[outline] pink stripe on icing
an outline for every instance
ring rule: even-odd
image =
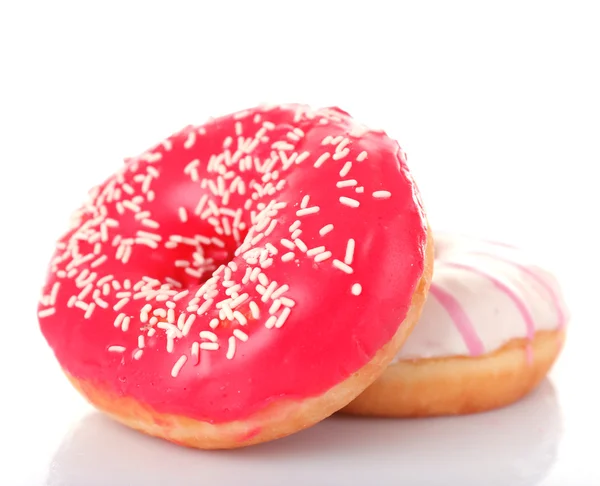
[[[473,272],[490,280],[496,287],[502,291],[512,300],[522,317],[526,326],[528,339],[532,340],[535,334],[535,326],[531,314],[521,299],[511,288],[493,276],[474,267],[458,263],[437,261],[437,264],[441,263],[452,267],[459,268]]]
[[[566,325],[566,315],[560,303],[560,300],[557,294],[551,286],[540,276],[528,268],[514,261],[500,256],[485,252],[474,251],[469,253],[473,254],[482,255],[493,258],[516,267],[533,279],[548,292],[557,314],[558,324],[558,328],[561,329]]]
[[[484,354],[485,350],[482,342],[477,334],[471,321],[458,300],[451,294],[438,286],[433,282],[430,287],[430,294],[433,295],[447,312],[461,335],[470,354],[473,356]]]

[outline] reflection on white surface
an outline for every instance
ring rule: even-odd
[[[133,432],[96,413],[86,416],[64,439],[53,459],[47,479],[47,486],[199,485],[298,485],[401,484],[413,486],[460,484],[466,486],[517,486],[538,484],[548,473],[554,463],[562,427],[560,409],[553,386],[545,380],[534,393],[515,405],[495,412],[464,417],[412,420],[365,419],[335,416],[306,431],[278,441],[235,451],[199,451],[183,448]]]

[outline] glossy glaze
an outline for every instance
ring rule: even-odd
[[[555,330],[565,326],[569,315],[559,284],[555,276],[531,254],[510,245],[445,233],[438,233],[435,238],[436,255],[434,275],[429,296],[420,321],[395,360],[456,356],[476,356],[495,351],[512,339],[521,338],[532,339],[538,330]]]
[[[188,127],[141,155],[127,161],[122,169],[92,191],[90,201],[76,213],[71,229],[60,240],[44,288],[39,311],[41,329],[61,365],[73,376],[148,404],[160,412],[180,414],[215,423],[241,419],[277,400],[318,396],[360,368],[395,334],[409,307],[412,294],[423,271],[426,225],[418,193],[397,143],[379,131],[369,131],[338,109],[311,110],[302,105],[263,107],[212,120],[201,127]]]

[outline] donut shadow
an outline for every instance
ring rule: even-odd
[[[183,448],[132,431],[97,413],[88,415],[64,438],[53,459],[46,485],[76,486],[173,485],[181,486],[205,484],[212,485],[287,485],[408,484],[412,486],[457,484],[470,485],[535,485],[546,476],[554,463],[562,429],[560,409],[553,386],[547,379],[534,392],[517,404],[497,411],[472,416],[416,420],[366,419],[343,416],[335,416],[307,430],[274,442],[232,451],[200,451]]]

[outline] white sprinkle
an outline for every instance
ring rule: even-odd
[[[332,224],[328,224],[319,230],[319,234],[322,236],[324,236],[328,233],[332,231],[334,229],[334,225]]]
[[[202,331],[199,333],[199,337],[202,339],[206,339],[212,342],[217,342],[217,338],[218,339],[216,334],[210,331]]]
[[[126,349],[124,346],[120,346],[114,345],[113,346],[109,346],[108,349],[109,352],[119,353],[123,353]]]
[[[186,209],[184,207],[180,207],[178,210],[179,217],[182,223],[186,223],[188,221],[188,217]]]
[[[354,283],[351,289],[351,293],[356,296],[360,295],[362,291],[362,286],[358,283]]]
[[[133,357],[135,360],[139,360],[142,356],[143,354],[143,350],[141,349],[139,349],[134,352]]]
[[[271,298],[273,299],[277,299],[289,290],[289,286],[286,284],[284,284],[271,294]]]
[[[282,304],[287,307],[294,307],[296,303],[295,302],[295,301],[289,298],[285,297],[282,297],[279,299]]]
[[[319,212],[320,208],[319,206],[314,206],[312,207],[298,210],[295,215],[299,217],[303,216],[316,213]]]
[[[141,336],[138,336],[138,348],[143,349],[145,346],[145,339],[143,335],[139,335]]]
[[[260,310],[257,304],[253,301],[252,300],[249,304],[249,306],[251,313],[252,316],[255,320],[259,318],[260,314]]]
[[[300,208],[304,208],[308,207],[309,201],[310,201],[310,197],[309,195],[305,195],[302,200],[300,206]]]
[[[233,331],[233,335],[238,339],[243,342],[246,342],[248,339],[248,335],[244,332],[239,329],[234,329]]]
[[[319,168],[320,167],[324,164],[326,160],[330,158],[331,154],[329,153],[324,153],[315,161],[314,166],[315,168]]]
[[[374,198],[381,199],[385,199],[391,197],[391,192],[383,190],[379,191],[376,191],[372,194]]]
[[[308,248],[306,244],[300,239],[296,238],[294,241],[295,245],[303,252],[307,252]]]
[[[351,187],[357,185],[357,181],[354,179],[350,179],[346,180],[339,181],[336,183],[336,187],[341,188],[347,187]]]
[[[186,355],[182,355],[177,361],[173,367],[171,373],[172,377],[175,378],[177,377],[182,367],[183,367],[187,360],[187,356]]]
[[[316,256],[315,255],[314,261],[316,262],[320,262],[324,261],[328,259],[332,256],[332,252],[328,251],[321,253]]]
[[[273,302],[269,309],[269,314],[276,314],[282,304],[281,300],[277,299],[273,301]]]
[[[319,254],[324,252],[326,249],[326,247],[324,246],[320,246],[308,250],[306,253],[308,254],[306,255],[311,257]]]
[[[93,268],[95,268],[99,266],[107,260],[107,256],[105,255],[103,255],[101,256],[91,263],[90,267]]]
[[[199,315],[201,315],[204,313],[209,309],[213,302],[213,299],[209,299],[204,302],[197,311],[198,316]]]
[[[172,299],[175,303],[176,302],[178,301],[189,294],[189,290],[183,290],[175,295]]]
[[[120,313],[116,318],[114,322],[114,327],[117,328],[121,327],[121,325],[126,315],[122,313]]]
[[[200,349],[205,350],[215,351],[219,349],[219,344],[217,343],[208,342],[204,342],[199,344]]]
[[[277,282],[273,281],[267,288],[261,298],[262,302],[267,302],[277,287]]]
[[[238,321],[240,325],[245,325],[247,324],[247,320],[245,316],[240,312],[236,310],[233,313],[234,318]]]
[[[352,264],[354,255],[355,245],[355,240],[351,238],[351,239],[348,240],[346,250],[344,261],[345,264],[350,265]]]
[[[357,156],[356,161],[359,162],[360,162],[366,159],[367,157],[367,152],[365,151],[363,151]]]
[[[216,318],[214,318],[209,322],[209,326],[213,329],[216,329],[219,325],[220,324],[220,320]]]
[[[48,308],[50,309],[45,309],[38,312],[38,316],[39,318],[43,318],[48,317],[56,313],[54,308]]]
[[[200,347],[198,342],[193,342],[192,345],[191,350],[191,354],[194,358],[194,360],[197,364],[199,357],[199,351]]]
[[[329,135],[326,135],[321,142],[321,145],[327,145],[331,143],[332,139],[333,138]]]
[[[362,186],[358,187],[355,190],[356,193],[364,193],[364,187]]]
[[[346,162],[340,171],[340,177],[345,177],[350,171],[352,167],[352,162],[348,161],[349,162]]]
[[[126,316],[123,320],[121,327],[122,331],[125,332],[129,329],[130,322],[131,320],[129,316]]]
[[[285,307],[276,322],[275,325],[276,328],[281,328],[284,324],[289,316],[291,312],[291,310],[289,307]]]
[[[283,246],[291,250],[295,250],[295,246],[293,242],[289,240],[285,239],[281,239],[281,241],[280,241],[282,245]]]
[[[228,342],[228,349],[226,354],[226,358],[230,360],[234,357],[236,349],[236,341],[234,336],[230,336]]]
[[[183,326],[182,331],[183,336],[187,336],[193,324],[196,319],[196,315],[192,314],[187,317],[187,318]]]
[[[302,230],[298,229],[291,234],[291,238],[293,239],[297,239],[302,233]]]
[[[268,329],[272,329],[275,325],[277,321],[277,316],[270,316],[266,321],[265,323],[265,327]]]
[[[340,260],[334,259],[333,261],[333,265],[334,267],[343,271],[348,274],[352,274],[353,273],[353,269],[348,265]]]
[[[361,204],[357,200],[343,196],[339,198],[340,203],[352,208],[357,208]]]

